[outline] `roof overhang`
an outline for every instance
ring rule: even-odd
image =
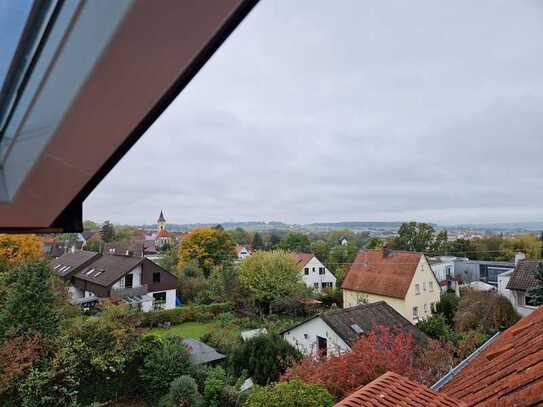
[[[2,99],[11,98],[7,103],[0,102],[0,232],[80,231],[82,227],[82,204],[85,199],[182,90],[259,0],[224,0],[213,3],[199,0],[131,0],[107,2],[76,0],[43,0],[34,2],[34,15],[39,12],[45,22],[36,34],[36,28],[27,24],[9,74],[11,89],[2,93]],[[32,55],[30,63],[16,56]],[[30,54],[27,40],[35,37]],[[2,105],[9,109],[2,115]]]

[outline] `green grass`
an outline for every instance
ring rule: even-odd
[[[179,336],[185,338],[190,338],[198,340],[204,335],[214,329],[218,326],[216,322],[187,322],[182,324],[173,326],[169,328],[153,328],[149,330],[149,334],[153,334],[162,337],[168,335],[174,335]]]

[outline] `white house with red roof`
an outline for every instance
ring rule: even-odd
[[[239,260],[242,260],[247,257],[251,255],[250,250],[245,246],[238,244],[236,244],[235,249],[236,254]]]
[[[302,279],[306,286],[320,293],[324,288],[335,288],[337,279],[334,274],[329,271],[312,253],[307,253],[295,252],[291,254],[300,270],[302,277]]]

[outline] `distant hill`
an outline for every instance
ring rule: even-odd
[[[245,222],[224,222],[220,223],[224,229],[228,230],[240,227],[246,230],[256,231],[271,230],[328,230],[349,229],[354,231],[369,230],[396,230],[401,226],[402,222],[367,222],[355,221],[333,222],[318,222],[307,224],[288,224],[283,222],[275,221],[266,222],[260,221],[249,221]],[[217,223],[193,223],[191,224],[168,224],[167,229],[173,231],[186,231],[201,227],[212,227],[217,225]],[[142,228],[150,230],[156,229],[156,225],[143,225]]]

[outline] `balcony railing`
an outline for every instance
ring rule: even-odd
[[[125,297],[134,296],[140,296],[145,295],[148,291],[148,286],[145,284],[137,287],[133,287],[127,288],[129,287],[121,288],[112,288],[111,293],[111,297],[121,298]]]

